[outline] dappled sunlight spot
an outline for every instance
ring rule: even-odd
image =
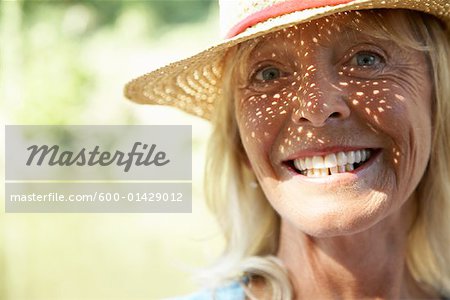
[[[385,111],[384,110],[382,107],[378,107],[378,110],[380,113]]]
[[[313,136],[313,133],[310,131],[308,131],[306,135],[309,139],[310,138]]]
[[[348,82],[339,82],[339,85],[344,86],[348,86],[349,85]]]
[[[377,115],[373,115],[373,117],[376,123],[379,124],[380,124],[379,120]]]
[[[366,124],[369,128],[369,129],[375,133],[376,134],[380,133],[379,132],[378,130],[373,127],[370,123],[366,123]]]
[[[360,102],[358,100],[354,99],[352,102],[352,104],[356,105]]]
[[[301,111],[300,113],[302,117],[302,118],[306,118],[305,117],[304,111]]]
[[[365,94],[362,92],[356,92],[356,95],[358,96],[362,96]]]
[[[371,112],[370,108],[366,107],[365,110],[368,115],[372,114],[371,113]]]
[[[330,84],[333,88],[337,90],[342,92],[342,89],[337,86],[334,84]]]
[[[379,94],[381,92],[378,90],[374,90],[373,93],[375,95]]]
[[[393,95],[396,96],[394,97],[401,101],[404,101],[405,99],[406,98],[401,95],[397,94]]]

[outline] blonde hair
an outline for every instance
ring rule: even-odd
[[[234,72],[239,72],[239,62],[245,61],[245,56],[250,54],[250,48],[241,45],[229,51],[224,60],[226,64],[223,76],[223,89],[222,98],[217,103],[212,121],[213,130],[209,143],[206,166],[205,189],[208,206],[216,216],[225,238],[226,244],[223,254],[211,269],[213,281],[211,286],[218,286],[247,274],[263,277],[270,288],[272,299],[292,299],[293,292],[286,270],[276,256],[280,227],[280,218],[271,206],[260,188],[255,186],[256,179],[248,167],[246,154],[241,142],[235,117],[232,87],[235,79]],[[450,45],[449,34],[438,20],[426,14],[411,11],[403,12],[403,24],[386,28],[386,24],[399,24],[399,15],[389,10],[371,10],[378,16],[368,28],[368,34],[372,33],[378,37],[393,40],[400,45],[423,51],[428,55],[434,81],[434,112],[432,147],[431,157],[426,171],[416,190],[419,199],[419,209],[417,218],[409,235],[406,261],[409,268],[417,282],[445,296],[450,296],[450,190],[450,84]],[[356,29],[361,28],[361,24],[348,24]],[[248,297],[254,298],[242,282]],[[382,28],[378,32],[372,28]],[[411,27],[416,30],[404,30]]]

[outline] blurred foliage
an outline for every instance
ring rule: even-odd
[[[161,0],[121,1],[117,0],[113,1],[109,0],[98,1],[86,0],[79,1],[67,0],[41,1],[35,0],[25,0],[22,2],[23,12],[27,20],[33,21],[36,17],[35,13],[37,7],[42,8],[43,5],[50,6],[59,6],[60,9],[75,5],[82,5],[97,12],[98,18],[96,27],[112,25],[120,16],[124,10],[137,7],[147,13],[147,17],[156,18],[154,22],[161,26],[165,26],[183,23],[197,22],[205,19],[210,9],[217,2],[210,0],[185,0],[181,1],[167,0]]]
[[[136,105],[124,99],[122,91],[126,82],[176,58],[196,51],[217,35],[216,2],[202,0],[198,1],[39,1],[0,1],[0,119],[5,124],[193,124],[193,214],[0,214],[0,299],[13,300],[154,299],[186,293],[195,289],[189,276],[191,268],[203,266],[212,260],[220,249],[222,241],[214,224],[204,205],[201,185],[205,143],[209,130],[207,123],[172,109]],[[0,185],[0,193],[4,195],[4,185]],[[4,170],[5,162],[0,160],[0,167]]]

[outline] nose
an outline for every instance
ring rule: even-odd
[[[296,101],[298,102],[294,106],[294,110],[292,114],[292,119],[296,124],[303,125],[311,125],[315,127],[321,127],[331,120],[342,120],[348,118],[351,112],[349,107],[342,94],[327,82],[324,90],[317,86],[314,90],[308,89],[303,89],[303,93],[299,93]]]

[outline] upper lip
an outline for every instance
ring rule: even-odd
[[[290,155],[285,159],[284,158],[283,162],[290,161],[300,158],[310,157],[317,156],[325,156],[332,153],[345,152],[360,150],[365,149],[375,149],[375,147],[365,146],[344,146],[340,145],[342,146],[334,146],[321,148],[311,149],[304,149],[296,152]]]

